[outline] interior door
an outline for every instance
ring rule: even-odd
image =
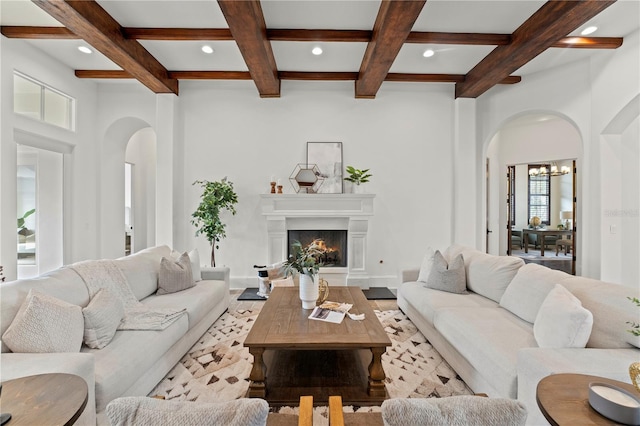
[[[512,229],[512,223],[515,195],[515,166],[507,166],[507,212],[506,221],[507,233],[506,231],[507,239],[507,255],[511,255],[512,249],[511,239]]]

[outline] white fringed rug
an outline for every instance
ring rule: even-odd
[[[254,303],[249,310],[242,309],[230,310],[221,316],[183,358],[151,392],[149,396],[161,396],[168,400],[182,400],[206,402],[218,402],[236,399],[244,396],[248,389],[250,372],[253,358],[242,343],[259,313],[261,303]],[[403,397],[440,397],[472,394],[472,392],[406,316],[398,310],[375,311],[392,341],[392,345],[381,358],[386,375],[386,387],[390,398]],[[316,407],[314,416],[321,424],[326,418],[326,407]],[[379,411],[379,407],[345,407],[345,412],[358,411]],[[297,412],[297,408],[283,407],[277,411],[284,413]]]

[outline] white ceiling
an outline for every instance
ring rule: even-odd
[[[544,0],[428,0],[412,31],[497,33],[510,35],[543,4]],[[261,4],[267,28],[300,29],[335,29],[372,30],[381,1],[361,0],[346,1],[342,0],[262,0]],[[229,28],[216,0],[98,0],[99,4],[124,27],[209,28]],[[167,70],[246,71],[247,67],[234,41],[139,41]],[[278,71],[332,71],[355,72],[359,70],[367,43],[326,42],[322,43],[271,41]],[[494,46],[438,45],[412,44],[406,43],[389,70],[395,73],[442,73],[465,74],[492,50]],[[619,0],[573,34],[577,35],[581,29],[592,24],[600,27],[593,37],[624,37],[640,28],[640,0]],[[88,55],[76,50],[83,40],[28,40],[28,42],[74,69],[97,70],[116,70],[120,68],[98,52]],[[28,0],[0,0],[0,25],[61,26],[58,22]],[[599,51],[588,49],[556,49],[547,50],[513,74],[523,76],[587,57]],[[203,44],[210,44],[216,51],[209,56],[199,50]],[[325,52],[320,56],[313,56],[310,49],[319,44]],[[432,58],[425,58],[421,55],[427,48],[437,52]]]

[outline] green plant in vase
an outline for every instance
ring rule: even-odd
[[[295,275],[296,273],[300,274],[299,287],[299,293],[303,309],[314,309],[319,296],[319,286],[315,279],[320,267],[323,263],[319,260],[323,252],[320,244],[322,240],[316,239],[308,245],[303,247],[299,241],[295,241],[292,245],[291,253],[288,258],[284,263],[284,269],[286,276]]]
[[[235,205],[238,201],[238,197],[233,188],[233,183],[225,178],[219,181],[195,181],[193,185],[199,184],[203,189],[201,197],[201,202],[197,209],[192,215],[193,218],[191,222],[197,228],[195,236],[204,234],[211,245],[211,266],[215,266],[215,249],[219,249],[218,243],[221,239],[226,237],[226,225],[222,221],[220,216],[223,210],[230,211],[234,216],[236,213]]]
[[[355,192],[361,192],[361,186],[363,183],[367,183],[372,176],[373,175],[369,173],[370,169],[357,169],[352,166],[347,166],[346,171],[349,175],[343,179],[354,184]]]

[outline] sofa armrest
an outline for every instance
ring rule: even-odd
[[[412,269],[402,270],[402,282],[413,282],[418,280],[420,269],[418,268],[414,268],[416,269]]]
[[[526,405],[529,413],[527,420],[528,425],[548,424],[537,406],[536,397],[537,384],[545,377],[553,374],[564,373],[570,373],[592,375],[621,381],[630,384],[629,367],[631,363],[640,361],[640,351],[636,349],[608,349],[586,348],[526,348],[518,351],[517,358],[517,399]]]
[[[50,373],[60,373],[73,374],[81,377],[86,381],[88,388],[88,399],[86,407],[75,424],[96,426],[95,380],[94,358],[93,354],[85,353],[1,353],[0,358],[0,364],[2,381],[5,381],[27,376]]]
[[[215,280],[224,281],[229,285],[230,279],[230,267],[201,267],[201,275],[203,280]]]

